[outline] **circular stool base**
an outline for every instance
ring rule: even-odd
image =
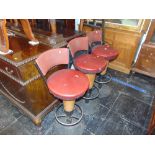
[[[75,125],[80,122],[83,116],[83,112],[80,106],[79,106],[75,104],[74,110],[70,116],[68,116],[65,112],[64,110],[64,115],[58,115],[58,111],[62,108],[63,108],[63,104],[61,104],[57,109],[55,113],[56,120],[61,124],[67,126],[71,126]],[[75,110],[79,111],[77,110],[78,108],[80,113],[78,114],[81,116],[74,116],[75,111],[77,111]]]
[[[99,95],[99,88],[98,87],[94,85],[91,90],[90,88],[86,93],[85,96],[82,97],[87,100],[91,100],[97,98]],[[96,88],[96,92],[97,91],[95,95],[92,95],[95,90]]]
[[[106,75],[101,75],[101,74],[96,77],[95,81],[96,83],[105,84],[111,81],[112,79],[112,75],[109,73],[104,74]]]

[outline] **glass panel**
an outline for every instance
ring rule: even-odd
[[[87,19],[83,22],[86,24],[94,26],[102,26],[102,19]]]
[[[140,19],[106,19],[107,23],[108,22],[124,25],[131,26],[138,26],[139,20]]]
[[[151,42],[155,43],[155,30],[152,36],[151,41]]]
[[[119,24],[127,26],[138,26],[139,22],[139,19],[105,19],[105,21],[110,23]],[[86,18],[85,23],[90,25],[101,26],[102,24],[102,19],[87,19]]]

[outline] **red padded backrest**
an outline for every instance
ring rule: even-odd
[[[79,37],[74,39],[73,39],[69,42],[67,48],[68,46],[70,50],[73,57],[74,57],[74,56],[76,52],[82,50],[86,50],[87,52],[88,48],[88,37]]]
[[[56,48],[58,49],[53,49],[46,51],[40,55],[39,56],[36,60],[36,62],[40,69],[43,74],[43,75],[47,75],[46,74],[50,68],[51,68],[57,65],[62,64],[68,64],[69,62],[69,53],[68,48]]]
[[[87,33],[89,44],[90,44],[97,41],[102,41],[102,31],[100,30],[94,30],[96,31],[92,31]]]

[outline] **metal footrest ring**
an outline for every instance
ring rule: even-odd
[[[97,98],[99,95],[99,88],[98,87],[94,85],[91,90],[90,88],[86,93],[85,96],[82,97],[87,100],[91,100]],[[92,94],[93,90],[95,90],[96,88],[97,92],[93,97]]]
[[[96,83],[105,84],[111,81],[112,79],[112,75],[109,73],[104,74],[106,75],[101,75],[101,74],[96,77],[95,81]]]
[[[63,108],[63,104],[61,104],[57,109],[55,113],[55,117],[58,123],[59,123],[65,126],[72,126],[78,124],[81,120],[83,116],[83,112],[81,107],[79,105],[75,104],[74,110],[73,113],[71,116],[67,116],[67,113],[66,115],[58,115],[58,112],[60,108]],[[80,116],[79,117],[73,116],[74,115],[74,111],[77,109],[75,108],[78,108],[80,112]],[[64,119],[64,121],[60,120],[63,119]],[[65,114],[65,112],[63,113]]]

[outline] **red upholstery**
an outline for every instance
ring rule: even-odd
[[[64,70],[60,70],[54,73],[48,78],[47,83],[48,87],[50,91],[54,96],[63,100],[74,100],[84,95],[88,88],[89,84],[89,82],[87,76],[79,71],[68,69],[62,69]]]
[[[77,51],[86,50],[87,52],[88,48],[88,37],[77,37],[79,38],[72,39],[68,44],[68,46],[71,52],[72,56],[73,58],[74,56],[74,55]]]
[[[106,44],[107,45],[100,45],[96,46],[92,49],[92,53],[98,56],[101,56],[105,58],[106,60],[110,61],[114,59],[118,56],[118,52],[110,47],[110,46]],[[102,41],[102,31],[100,30],[95,30],[97,31],[92,31],[87,33],[88,39],[90,45],[94,42],[98,41]]]
[[[118,56],[118,52],[109,46],[107,45],[100,45],[96,47],[92,50],[92,54],[99,56],[101,56],[105,58],[106,60],[110,61],[114,59]]]
[[[40,55],[36,60],[36,62],[40,69],[44,76],[45,74],[46,76],[46,74],[50,68],[52,68],[54,66],[61,64],[68,64],[69,62],[69,52],[67,48],[58,48],[56,49],[52,49],[45,52]]]
[[[88,39],[90,46],[93,42],[100,41],[101,43],[102,39],[102,31],[100,30],[94,30],[96,31],[91,31],[87,33]]]
[[[74,60],[74,66],[79,70],[82,72],[87,73],[94,73],[94,74],[102,72],[106,67],[107,65],[107,61],[101,57],[93,55],[94,54],[85,54],[83,55],[82,55],[78,57]]]

